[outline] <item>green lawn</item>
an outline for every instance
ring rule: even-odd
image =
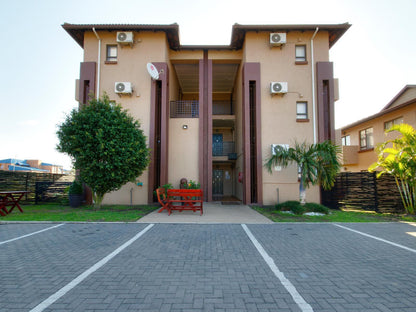
[[[293,215],[283,212],[277,211],[273,211],[273,208],[267,207],[252,207],[257,211],[275,222],[394,222],[401,221],[416,222],[416,216],[385,214],[363,211],[341,210],[330,210],[330,214],[322,216],[317,216]]]
[[[130,206],[116,205],[104,206],[97,210],[90,206],[82,206],[78,208],[72,208],[68,206],[62,206],[58,204],[43,204],[41,205],[20,205],[25,213],[21,213],[16,207],[8,216],[0,216],[0,221],[84,221],[107,222],[127,222],[136,221],[147,214],[159,208],[155,206]]]

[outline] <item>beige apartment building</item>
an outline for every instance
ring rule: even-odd
[[[377,154],[375,148],[379,144],[393,138],[399,133],[391,132],[387,134],[384,132],[393,125],[404,123],[408,124],[415,128],[416,126],[416,85],[407,85],[378,113],[341,128],[339,136],[342,141],[337,143],[342,145],[343,163],[343,171],[350,171],[354,172],[367,171],[369,166],[377,161]]]
[[[128,183],[119,190],[105,196],[104,202],[108,204],[142,204],[155,202],[153,191],[159,186],[169,183],[178,188],[181,178],[200,182],[206,201],[216,201],[226,197],[240,200],[246,204],[273,204],[279,201],[298,199],[298,175],[296,167],[275,168],[270,175],[264,167],[265,160],[270,157],[272,144],[293,145],[295,141],[319,142],[327,139],[335,140],[334,119],[334,102],[337,98],[337,84],[333,76],[333,65],[329,60],[329,50],[349,28],[351,24],[321,25],[233,25],[231,36],[231,44],[224,46],[190,46],[179,44],[179,25],[78,25],[64,23],[63,27],[84,50],[84,59],[80,66],[80,75],[77,85],[77,98],[80,103],[87,103],[90,94],[101,95],[106,92],[111,99],[119,103],[140,121],[152,153],[149,168],[135,183]],[[308,189],[307,200],[320,202],[319,186]],[[148,71],[148,62],[154,65],[157,72],[152,79]]]

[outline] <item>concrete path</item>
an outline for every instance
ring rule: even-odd
[[[241,223],[250,224],[269,224],[274,223],[256,211],[245,205],[223,205],[220,203],[211,203],[203,203],[203,214],[201,217],[200,212],[186,211],[181,212],[177,211],[173,211],[170,216],[168,214],[166,210],[160,213],[157,212],[157,210],[138,220],[138,223],[197,223],[201,224],[216,223],[232,223],[243,224]]]

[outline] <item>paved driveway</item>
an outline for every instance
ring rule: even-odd
[[[408,233],[416,232],[416,226],[400,223],[372,224],[308,224],[163,224],[4,224],[0,225],[0,311],[242,311],[416,311],[416,237]]]

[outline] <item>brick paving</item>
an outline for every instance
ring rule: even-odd
[[[161,224],[156,225],[123,251],[50,306],[44,311],[271,311],[301,311],[287,291],[273,274],[239,224]],[[331,224],[249,224],[249,229],[273,259],[280,270],[315,311],[327,312],[332,311],[416,311],[416,295],[414,291],[416,284],[416,254],[337,227]],[[6,244],[0,245],[0,311],[29,311],[146,227],[147,224],[69,224]],[[416,238],[405,232],[416,232],[416,227],[401,223],[378,224],[344,224],[342,225],[416,249]],[[51,224],[0,224],[0,242],[49,227]]]

